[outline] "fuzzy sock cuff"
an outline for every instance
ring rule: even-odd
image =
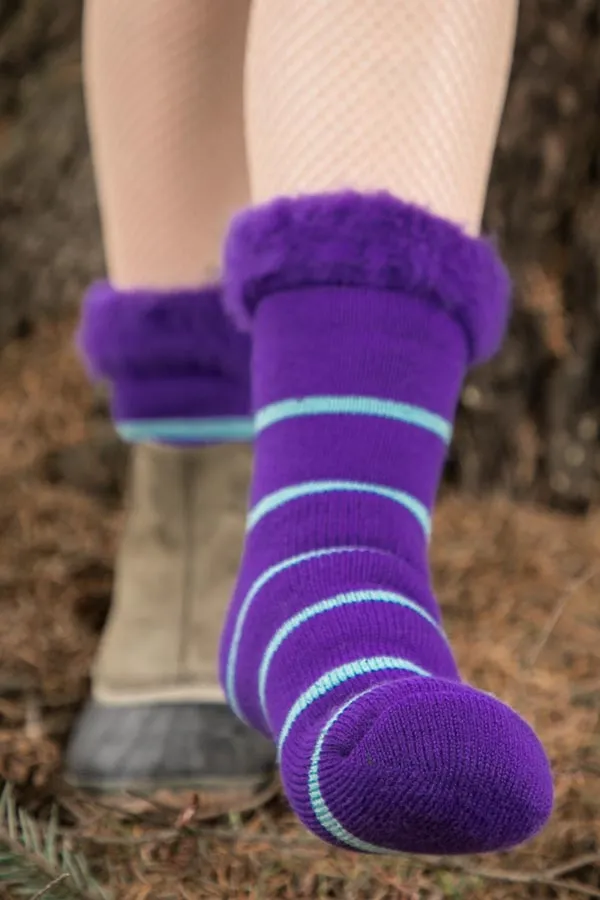
[[[185,374],[203,374],[246,375],[248,340],[239,334],[223,310],[219,287],[167,292],[144,290],[118,291],[107,282],[97,282],[91,286],[85,297],[76,340],[91,378],[113,380],[131,375],[136,377]]]
[[[90,377],[95,380],[107,380],[112,386],[113,416],[117,422],[145,419],[199,418],[221,416],[247,416],[249,412],[249,337],[239,332],[222,309],[220,289],[216,287],[172,292],[143,290],[118,291],[105,281],[92,284],[84,300],[76,341]]]
[[[385,193],[364,194],[351,192],[280,199],[241,213],[233,221],[226,247],[226,305],[240,327],[249,330],[253,313],[263,296],[304,287],[329,285],[394,290],[440,305],[463,326],[470,352],[469,364],[484,361],[497,351],[505,332],[509,309],[510,281],[506,270],[490,242],[468,236],[456,225]]]

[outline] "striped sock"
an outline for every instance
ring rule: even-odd
[[[538,830],[551,812],[552,786],[544,751],[528,725],[498,700],[461,682],[432,592],[427,559],[432,510],[463,378],[469,364],[492,354],[505,323],[506,277],[492,250],[450,224],[384,195],[344,195],[280,201],[242,216],[233,227],[228,252],[231,303],[250,322],[253,336],[253,402],[256,413],[256,456],[244,560],[222,640],[222,679],[231,705],[238,715],[276,740],[285,792],[302,822],[321,838],[349,849],[371,852],[471,853],[516,845]]]
[[[238,332],[223,312],[220,289],[216,287],[182,290],[117,290],[107,282],[92,284],[84,300],[77,341],[92,378],[106,380],[111,388],[111,405],[116,430],[125,441],[136,443],[147,442],[177,445],[195,445],[251,441],[253,434],[250,401],[249,369],[250,347],[248,336]]]

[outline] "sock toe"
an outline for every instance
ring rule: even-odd
[[[410,852],[434,854],[457,854],[487,852],[516,846],[539,831],[551,814],[553,793],[549,764],[541,744],[529,726],[513,711],[493,697],[462,684],[442,680],[409,678],[380,685],[359,695],[299,737],[302,746],[286,746],[282,755],[282,775],[290,799],[303,823],[325,839],[350,849],[369,852]],[[302,775],[298,767],[303,756]]]

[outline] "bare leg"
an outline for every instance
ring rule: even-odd
[[[463,0],[459,3],[441,3],[437,0],[379,0],[370,4],[347,0],[326,3],[289,0],[282,16],[277,0],[255,0],[251,20],[247,74],[248,147],[253,198],[257,203],[276,195],[329,191],[352,187],[359,190],[384,189],[463,225],[472,233],[478,232],[511,62],[518,6],[517,0]]]
[[[230,215],[247,201],[248,193],[242,117],[242,75],[249,0],[236,0],[235,4],[204,0],[87,0],[84,31],[86,96],[109,276],[118,287],[193,287],[214,277],[219,265],[222,238]]]

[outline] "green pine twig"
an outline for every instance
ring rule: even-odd
[[[42,897],[46,900],[109,900],[109,896],[94,879],[84,856],[72,852],[66,842],[60,838],[58,827],[58,816],[55,808],[48,824],[42,825],[18,807],[10,784],[6,783],[0,787],[0,886],[7,888],[14,897]]]

